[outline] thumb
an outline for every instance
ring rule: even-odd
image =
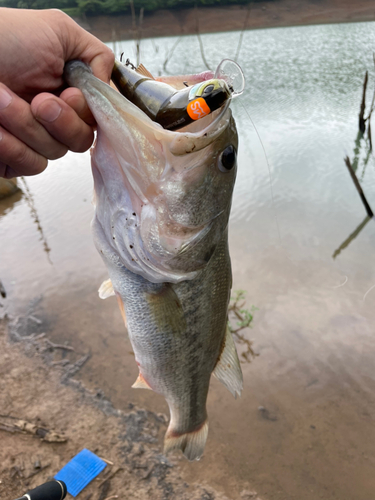
[[[75,59],[79,59],[90,65],[94,75],[106,83],[109,83],[114,63],[114,54],[105,44],[82,28],[74,21],[70,17],[66,15],[66,30],[62,31],[64,37],[65,57],[65,62]]]

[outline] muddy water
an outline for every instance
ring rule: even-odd
[[[247,306],[256,305],[252,329],[245,333],[259,355],[250,363],[243,363],[245,386],[242,398],[237,401],[214,379],[208,401],[210,432],[204,459],[196,463],[181,462],[187,480],[206,481],[236,500],[243,490],[257,490],[263,500],[326,499],[368,500],[375,497],[375,310],[374,221],[365,221],[365,212],[342,159],[349,154],[370,204],[375,208],[375,161],[365,140],[356,142],[358,113],[364,70],[370,69],[370,87],[374,85],[372,52],[375,48],[375,23],[252,31],[244,34],[239,59],[247,77],[247,93],[232,104],[240,133],[239,171],[230,226],[230,242],[235,288],[247,291]],[[96,291],[107,273],[91,242],[89,223],[92,215],[89,155],[71,155],[53,163],[45,173],[20,185],[24,193],[0,202],[0,277],[8,293],[0,314],[32,315],[44,321],[38,328],[58,343],[68,342],[80,353],[91,352],[91,358],[77,375],[91,388],[101,388],[119,408],[134,402],[156,411],[168,412],[162,398],[150,392],[130,389],[138,373],[115,300],[99,301]],[[204,69],[197,39],[187,36],[174,47],[176,39],[143,40],[142,61],[154,73],[162,72],[167,57],[166,72],[179,73]],[[207,57],[214,67],[222,58],[235,56],[240,33],[202,36]],[[133,57],[134,46],[129,42],[117,42],[114,49]],[[257,126],[261,143],[248,114]]]

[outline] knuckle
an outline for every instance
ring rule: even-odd
[[[30,156],[30,152],[26,146],[22,143],[21,142],[16,145],[10,148],[9,151],[10,161],[14,167],[21,167],[30,164],[31,159]]]
[[[22,173],[19,175],[33,175],[41,172],[46,168],[48,161],[45,157],[32,150],[22,142],[6,132],[5,134],[1,134],[2,130],[0,128],[0,133],[3,137],[0,141],[0,162],[10,166],[15,170]]]
[[[107,46],[106,49],[103,54],[104,59],[108,66],[112,67],[114,63],[115,59],[115,56],[113,52]]]
[[[85,130],[79,134],[78,133],[78,138],[74,138],[72,141],[71,147],[70,148],[73,152],[82,153],[88,150],[91,146],[93,142],[94,136],[94,135],[91,129],[87,130]]]
[[[49,18],[51,20],[58,22],[68,22],[70,21],[70,17],[61,10],[57,8],[50,8],[52,9],[47,9],[45,13]]]

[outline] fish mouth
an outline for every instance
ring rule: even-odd
[[[93,223],[101,253],[104,247],[109,255],[112,251],[126,268],[152,282],[178,282],[194,278],[207,263],[215,244],[210,235],[215,232],[214,238],[218,239],[219,230],[226,229],[227,220],[221,221],[224,209],[208,212],[205,216],[191,222],[180,213],[176,214],[171,208],[168,196],[172,198],[177,185],[180,197],[189,196],[189,190],[199,186],[201,172],[217,153],[214,145],[231,125],[230,98],[223,106],[212,113],[178,130],[167,130],[147,116],[144,112],[110,86],[94,77],[87,65],[79,61],[70,61],[65,68],[65,78],[70,85],[77,87],[82,91],[98,125],[96,142],[92,155],[96,212]],[[174,184],[171,179],[178,180]],[[188,178],[189,182],[182,182]]]
[[[112,87],[94,77],[89,66],[78,60],[67,62],[64,71],[64,77],[69,85],[80,88],[85,96],[90,106],[90,102],[94,104],[102,104],[98,108],[92,105],[92,111],[97,122],[101,124],[101,128],[105,129],[105,121],[120,121],[118,115],[134,124],[139,123],[147,132],[155,134],[156,138],[166,139],[170,144],[171,153],[177,156],[199,151],[205,147],[219,136],[225,129],[225,120],[231,99],[227,100],[224,105],[209,115],[193,122],[178,130],[167,130],[147,116],[142,110],[123,96]],[[195,140],[199,142],[195,146],[191,143]],[[200,74],[191,75],[199,79]],[[103,121],[103,116],[107,116],[107,120]],[[188,142],[183,147],[182,142]]]

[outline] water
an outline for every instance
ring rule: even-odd
[[[244,34],[239,60],[247,79],[247,91],[232,103],[240,135],[239,170],[230,225],[230,241],[235,289],[246,289],[248,306],[256,305],[252,328],[247,334],[259,356],[243,366],[245,386],[242,398],[237,401],[214,379],[208,401],[210,431],[205,456],[198,464],[180,463],[188,480],[206,481],[235,500],[243,490],[256,490],[263,500],[326,499],[367,500],[375,495],[375,343],[374,324],[375,314],[374,221],[363,224],[366,213],[345,166],[343,157],[358,158],[357,173],[370,204],[375,208],[375,162],[372,154],[367,158],[368,144],[363,140],[356,144],[358,115],[365,69],[370,70],[368,102],[374,85],[373,52],[375,48],[375,22],[251,31]],[[70,154],[54,163],[40,176],[26,180],[32,198],[18,195],[0,203],[0,277],[8,291],[7,310],[11,315],[25,315],[28,310],[43,319],[43,327],[54,340],[67,341],[79,352],[92,352],[92,357],[78,375],[90,387],[101,387],[118,407],[126,407],[130,400],[156,411],[168,411],[162,398],[147,391],[132,391],[130,387],[138,373],[115,300],[99,301],[96,290],[108,275],[93,246],[90,233],[92,183],[88,155]],[[162,73],[167,56],[166,72],[172,74],[205,71],[197,37],[183,37],[174,48],[176,37],[141,41],[141,61],[155,75]],[[202,35],[205,55],[214,70],[223,57],[234,58],[241,33]],[[114,50],[135,60],[133,42],[116,42]],[[256,125],[264,150],[248,114]]]

